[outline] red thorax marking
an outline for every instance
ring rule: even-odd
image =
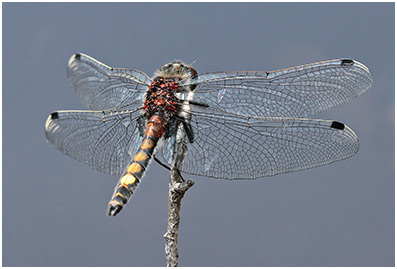
[[[176,109],[177,99],[175,95],[178,88],[178,83],[160,78],[153,81],[149,86],[149,91],[147,95],[146,99],[144,103],[144,108],[149,115],[153,115],[154,112],[159,111],[167,111],[174,112]]]

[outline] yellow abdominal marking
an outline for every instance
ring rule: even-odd
[[[113,200],[116,196],[120,196],[124,199],[125,199],[124,195],[120,194],[122,193],[117,192],[113,197]]]
[[[120,202],[116,200],[113,200],[109,202],[109,205],[116,204],[122,206],[123,206]]]
[[[139,162],[147,159],[148,157],[148,155],[144,152],[139,152],[135,155],[134,160],[134,161]]]
[[[120,180],[120,184],[123,184],[128,185],[133,184],[136,180],[136,178],[131,174],[125,174]]]
[[[140,148],[143,150],[150,148],[152,148],[154,144],[152,140],[148,139],[144,139],[142,143]]]
[[[140,172],[142,168],[139,164],[134,162],[135,163],[133,163],[127,168],[127,172],[131,173],[132,174],[138,172]]]

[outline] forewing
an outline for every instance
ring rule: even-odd
[[[86,164],[94,169],[104,173],[113,174],[121,174],[130,161],[131,155],[135,153],[139,146],[140,137],[137,119],[141,116],[139,111],[122,113],[108,113],[93,111],[59,111],[53,113],[48,117],[45,128],[45,131],[48,142],[57,149],[73,158]]]
[[[228,179],[251,179],[291,172],[328,164],[350,157],[358,151],[359,145],[358,138],[350,128],[339,122],[325,120],[286,118],[252,118],[229,115],[192,115],[192,126],[195,138],[194,143],[188,145],[188,150],[184,159],[182,171],[187,173],[210,177]],[[164,161],[171,163],[171,140],[169,140],[163,152]]]
[[[144,95],[150,82],[150,78],[144,73],[140,71],[131,69],[113,68],[101,63],[89,56],[80,53],[72,56],[69,60],[67,74],[69,82],[82,102],[91,110],[103,110],[115,108],[122,109],[138,107],[142,105]]]
[[[368,68],[360,62],[348,59],[339,59],[320,62],[268,72],[218,72],[202,74],[197,80],[197,86],[195,92],[194,101],[205,104],[217,109],[228,112],[251,116],[268,117],[308,117],[347,102],[365,92],[371,87],[373,79],[372,75]]]

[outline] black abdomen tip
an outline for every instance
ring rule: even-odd
[[[344,124],[336,121],[333,121],[330,127],[333,128],[341,130],[343,130],[345,126]]]
[[[51,119],[54,119],[52,120],[57,119],[59,118],[58,112],[55,112],[51,114]]]
[[[354,61],[350,59],[344,59],[341,61],[341,65],[344,66],[350,66],[354,64]]]
[[[76,53],[75,56],[75,57],[78,61],[79,59],[80,61],[81,55],[80,53]]]
[[[109,215],[107,216],[115,216],[121,211],[123,207],[120,205],[109,205],[107,214]]]

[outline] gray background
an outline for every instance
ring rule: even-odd
[[[341,121],[349,125],[360,137],[361,149],[353,158],[324,167],[252,181],[228,181],[186,176],[195,180],[195,186],[187,192],[182,204],[179,247],[181,266],[394,266],[394,3],[275,4],[271,3],[239,4],[185,3],[57,4],[3,3],[3,266],[165,266],[163,235],[166,231],[168,171],[153,162],[135,195],[120,215],[115,218],[105,216],[106,207],[118,178],[97,172],[55,150],[44,139],[44,125],[47,115],[56,110],[83,108],[66,81],[66,63],[74,52],[83,52],[111,66],[137,68],[151,75],[161,65],[173,59],[180,59],[193,64],[199,72],[234,70],[270,70],[334,58],[348,57],[361,61],[373,70],[374,84],[370,91],[351,102],[315,117]]]

